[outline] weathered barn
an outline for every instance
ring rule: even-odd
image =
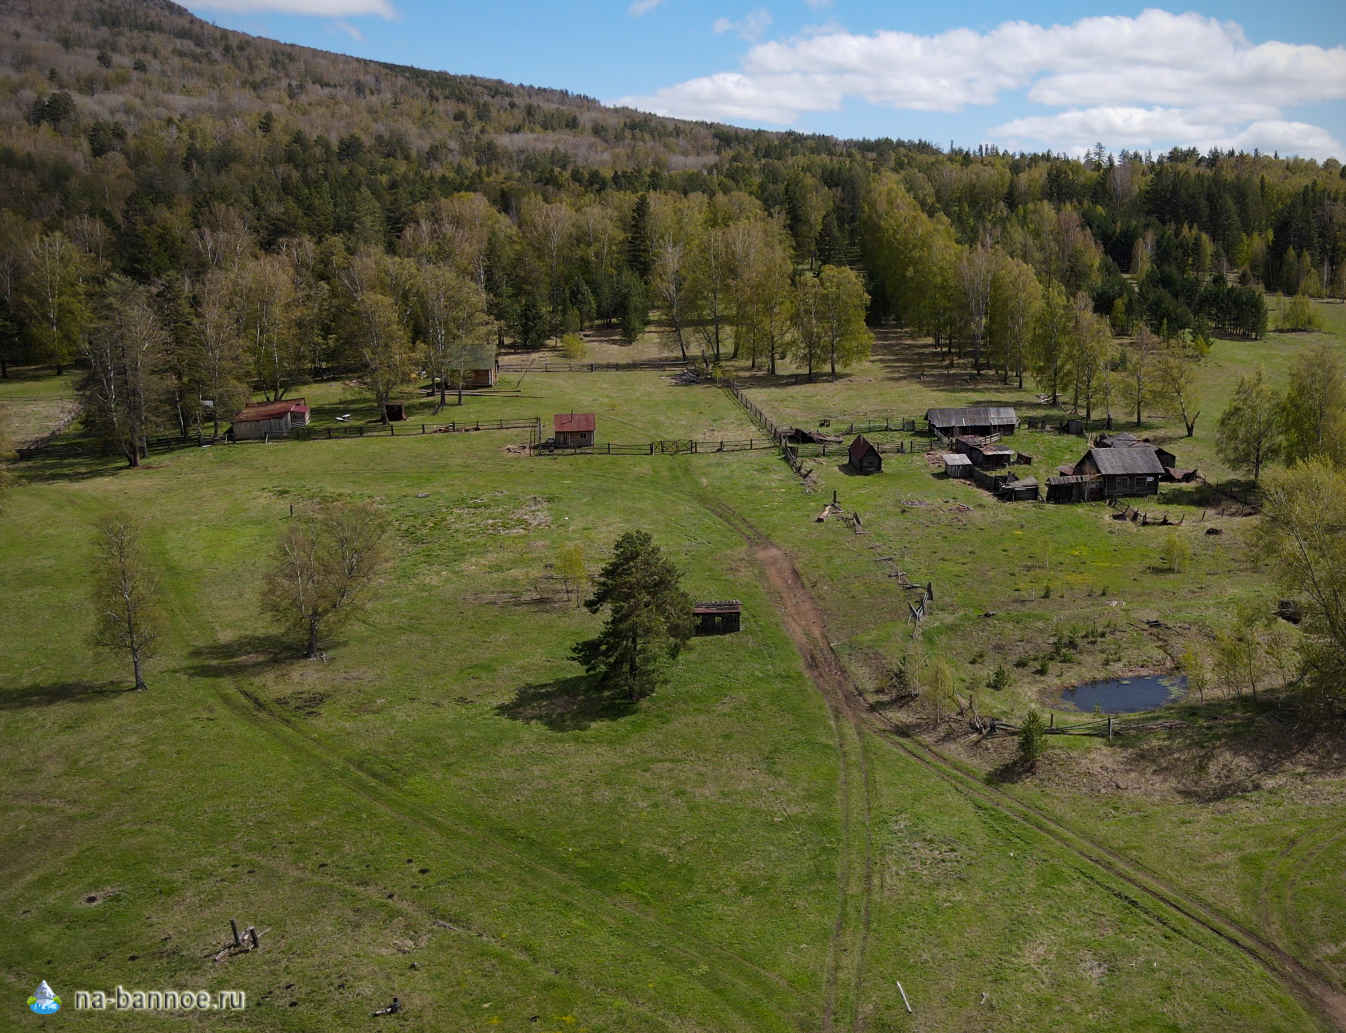
[[[1101,434],[1095,440],[1095,447],[1104,448],[1152,447],[1162,466],[1167,470],[1171,471],[1176,468],[1176,455],[1168,450],[1154,445],[1147,439],[1141,439],[1128,432],[1117,432],[1109,434]]]
[[[484,340],[468,345],[460,370],[454,370],[450,376],[450,384],[456,388],[461,374],[462,388],[484,388],[496,386],[498,371],[498,361],[495,340]]]
[[[1037,501],[1040,497],[1040,490],[1038,481],[1033,476],[1008,482],[1001,487],[998,493],[998,497],[1005,501]]]
[[[1071,474],[1048,478],[1046,500],[1052,503],[1067,503],[1084,502],[1101,498],[1102,483],[1099,477]]]
[[[1074,467],[1074,475],[1095,476],[1101,480],[1103,497],[1116,497],[1157,494],[1159,482],[1165,471],[1152,446],[1138,445],[1125,448],[1091,448]]]
[[[805,428],[793,427],[784,432],[782,436],[785,441],[794,444],[816,443],[821,444],[840,444],[843,440],[841,436],[828,434],[820,431],[812,431]]]
[[[693,613],[697,623],[696,631],[697,635],[726,634],[740,631],[741,603],[737,600],[721,601],[699,602],[693,605]]]
[[[971,476],[972,460],[966,455],[958,453],[945,453],[941,457],[946,475],[951,478],[967,478]]]
[[[882,466],[882,460],[877,448],[862,435],[858,435],[849,446],[849,464],[853,470],[859,473],[866,474],[881,472]]]
[[[287,436],[293,427],[309,425],[310,410],[303,397],[273,402],[248,403],[243,410],[233,418],[231,432],[235,439],[244,440]]]
[[[995,434],[1012,435],[1020,422],[1013,407],[982,406],[959,408],[933,408],[926,411],[925,418],[931,430],[945,438],[966,435],[989,436]]]
[[[982,469],[995,469],[1009,466],[1015,457],[1015,450],[994,442],[988,442],[980,438],[965,435],[955,438],[955,449],[968,457],[974,465]]]
[[[596,417],[591,413],[556,414],[553,418],[553,424],[555,443],[558,448],[573,448],[592,447],[595,439]]]

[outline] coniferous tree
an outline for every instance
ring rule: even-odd
[[[580,642],[572,649],[572,656],[587,672],[597,675],[597,683],[604,689],[621,692],[634,701],[652,693],[663,678],[669,661],[676,657],[693,632],[692,600],[680,587],[681,574],[646,532],[638,531],[624,533],[615,543],[612,557],[593,580],[596,591],[583,605],[593,614],[607,607],[608,615],[599,636]]]

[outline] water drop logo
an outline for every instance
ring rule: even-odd
[[[28,998],[27,1003],[31,1011],[40,1014],[51,1014],[59,1011],[61,1004],[60,998],[55,994],[44,979],[31,997]]]

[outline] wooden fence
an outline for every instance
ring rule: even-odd
[[[713,454],[765,450],[774,450],[779,447],[774,439],[764,437],[737,440],[725,439],[700,440],[696,439],[663,439],[644,443],[630,444],[603,442],[588,446],[569,448],[546,446],[535,449],[535,454],[544,455],[644,455]]]
[[[287,437],[230,440],[224,436],[215,437],[202,434],[162,436],[146,439],[146,454],[167,452],[183,448],[193,448],[229,442],[237,444],[274,443],[288,440],[301,442],[371,437],[409,437],[430,434],[509,430],[529,430],[534,440],[540,435],[541,421],[539,417],[522,419],[507,419],[468,421],[452,421],[446,424],[416,424],[408,422],[381,424],[342,424],[326,427],[293,427]],[[76,458],[103,454],[97,444],[87,439],[67,442],[42,444],[17,450],[19,460]]]
[[[635,360],[627,362],[560,362],[544,361],[540,363],[516,362],[501,362],[498,366],[498,373],[566,373],[581,372],[585,373],[684,369],[690,366],[692,362],[679,359],[655,360]]]

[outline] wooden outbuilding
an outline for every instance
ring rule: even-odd
[[[398,402],[389,402],[384,405],[385,418],[387,422],[401,422],[406,420],[405,404]]]
[[[862,474],[879,473],[882,469],[882,460],[877,448],[862,435],[858,435],[849,446],[849,465],[855,471]]]
[[[310,420],[310,410],[304,398],[271,402],[249,403],[233,418],[231,432],[236,440],[248,440],[288,436],[293,427],[307,426]]]
[[[450,385],[456,388],[461,378],[463,388],[488,388],[496,385],[498,374],[497,346],[495,340],[484,340],[468,346],[460,368],[453,371],[450,375]]]
[[[1010,466],[1016,455],[1015,450],[996,442],[970,436],[960,436],[955,439],[955,447],[957,451],[967,456],[974,465],[982,469],[995,469]]]
[[[1008,482],[1001,487],[998,493],[998,497],[1005,501],[1037,501],[1040,497],[1040,489],[1038,481],[1033,476]]]
[[[951,478],[967,478],[971,477],[972,460],[966,455],[959,453],[944,453],[941,457],[946,475]]]
[[[1046,500],[1051,503],[1073,503],[1090,501],[1101,498],[1102,483],[1099,477],[1069,474],[1048,478]]]
[[[968,435],[985,437],[997,434],[1012,435],[1020,422],[1013,407],[997,406],[980,406],[957,408],[933,408],[926,411],[925,418],[932,432],[946,438]]]
[[[694,604],[693,613],[696,620],[696,634],[703,635],[723,634],[739,632],[741,623],[741,603],[737,600],[700,602]]]
[[[593,413],[572,413],[566,414],[556,414],[553,418],[553,424],[555,443],[557,448],[576,448],[593,447],[595,438],[596,419]]]
[[[1076,465],[1073,472],[1078,475],[1099,477],[1102,487],[1102,495],[1109,498],[1157,494],[1159,482],[1166,472],[1152,446],[1138,445],[1124,448],[1091,448]]]
[[[1177,466],[1175,454],[1164,448],[1154,445],[1147,439],[1141,439],[1128,432],[1118,432],[1107,434],[1101,434],[1095,440],[1095,447],[1104,448],[1121,448],[1148,447],[1153,449],[1161,464],[1168,471],[1173,471]]]

